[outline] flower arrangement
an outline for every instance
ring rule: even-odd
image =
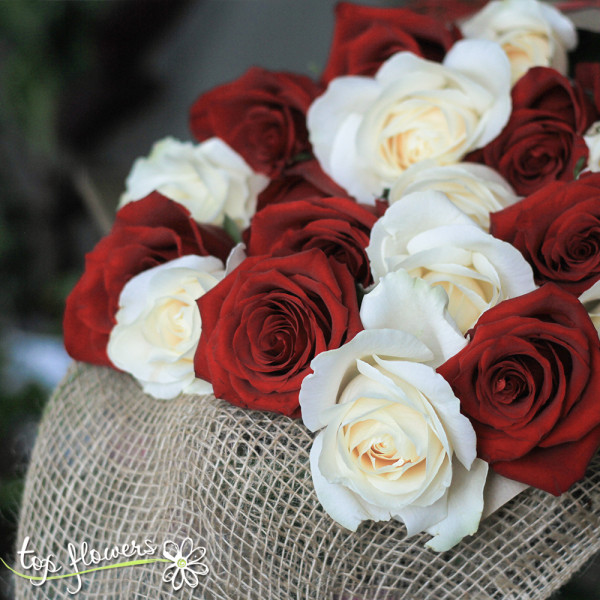
[[[320,79],[257,68],[201,96],[190,109],[190,126],[197,144],[164,138],[132,167],[111,232],[87,255],[85,272],[69,296],[64,319],[65,345],[74,359],[130,372],[148,394],[165,401],[182,393],[211,395],[247,409],[273,411],[299,419],[316,435],[309,455],[314,488],[323,507],[337,523],[354,531],[363,520],[401,520],[409,535],[426,530],[433,537],[426,545],[443,552],[477,530],[481,519],[529,485],[559,495],[584,476],[586,467],[600,445],[600,308],[600,63],[573,59],[578,34],[569,19],[555,8],[534,0],[496,0],[454,24],[400,8],[380,9],[339,3],[330,57]]]

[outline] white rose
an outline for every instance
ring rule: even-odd
[[[370,242],[366,250],[370,260],[374,280],[378,281],[386,273],[403,269],[412,276],[421,278],[435,286],[441,286],[449,296],[449,312],[463,333],[472,327],[483,312],[505,299],[518,296],[535,289],[532,270],[519,251],[509,244],[486,233],[461,211],[442,193],[433,191],[412,193],[391,206],[372,228]]]
[[[591,126],[585,134],[584,139],[589,150],[589,154],[587,166],[587,169],[592,172],[600,172],[600,120]]]
[[[460,412],[460,404],[447,382],[433,369],[466,343],[445,316],[445,294],[401,272],[388,275],[377,287],[381,293],[365,295],[360,313],[376,315],[388,328],[364,330],[340,348],[320,354],[310,363],[314,373],[305,378],[300,393],[303,421],[313,431],[318,431],[310,455],[312,476],[318,498],[330,516],[346,528],[355,531],[361,521],[396,518],[404,522],[409,536],[424,530],[435,536],[427,545],[438,551],[446,550],[477,530],[483,509],[483,491],[488,469],[486,462],[476,458],[476,437],[470,422]],[[397,309],[397,298],[402,298],[402,315]]]
[[[596,329],[600,334],[600,280],[580,295],[579,299],[586,309]]]
[[[267,185],[269,180],[263,175],[253,172],[240,155],[218,138],[212,138],[198,145],[168,137],[155,143],[149,156],[137,159],[126,181],[126,190],[121,197],[119,207],[132,201],[141,199],[155,190],[185,206],[197,222],[222,225],[226,215],[237,223],[240,228],[246,228],[256,209],[257,196]]]
[[[536,0],[504,0],[489,2],[484,8],[462,24],[461,29],[465,38],[484,38],[499,43],[506,53],[511,64],[511,76],[513,84],[530,68],[536,66],[552,67],[565,76],[568,70],[567,51],[573,49],[577,44],[577,36],[575,27],[572,22],[555,8]]]
[[[116,324],[111,331],[107,348],[108,357],[116,367],[131,374],[139,380],[145,392],[159,398],[170,399],[182,392],[204,394],[213,392],[209,383],[195,377],[193,361],[201,332],[201,319],[196,300],[218,283],[225,276],[222,262],[215,257],[188,255],[144,271],[131,279],[124,287],[119,298],[119,309],[116,315]]]
[[[519,198],[501,175],[489,167],[479,164],[462,162],[454,165],[436,166],[425,161],[411,166],[398,179],[391,188],[388,198],[390,204],[400,201],[405,196],[418,191],[435,190],[443,193],[460,209],[487,231],[490,223],[489,213],[498,211],[516,202]]]
[[[315,100],[308,111],[307,124],[314,152],[325,172],[362,202],[372,203],[412,164],[428,159],[438,164],[455,164],[469,151],[485,145],[499,134],[508,119],[511,110],[510,87],[510,69],[507,58],[496,43],[479,40],[457,42],[447,54],[443,64],[428,61],[405,51],[394,55],[383,64],[374,78],[349,76],[334,79],[324,94]]]

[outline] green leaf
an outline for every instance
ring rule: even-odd
[[[293,165],[300,162],[304,162],[312,159],[313,157],[311,153],[309,152],[300,152],[293,157],[291,161]]]
[[[581,157],[577,162],[574,169],[574,179],[578,179],[582,171],[585,167],[587,162],[586,157]]]
[[[234,241],[236,244],[242,242],[241,232],[235,221],[227,215],[225,215],[223,226],[224,229],[227,233]]]

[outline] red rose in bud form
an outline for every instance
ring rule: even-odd
[[[191,254],[215,256],[225,261],[234,243],[221,228],[213,226],[200,226],[194,221],[187,208],[155,192],[143,199],[126,205],[118,211],[111,232],[99,242],[91,252],[86,255],[84,273],[67,298],[64,319],[64,340],[67,351],[73,359],[99,365],[112,366],[105,351],[111,330],[116,323],[115,318],[122,289],[132,277],[150,268],[182,256]]]
[[[520,251],[532,267],[536,283],[540,285],[546,282],[552,282],[577,297],[600,279],[600,173],[589,173],[572,182],[553,182],[520,202],[491,215],[490,231],[494,236],[510,243]]]
[[[202,322],[202,331],[194,362],[196,375],[211,382],[216,396],[238,406],[273,411],[296,417],[300,416],[298,396],[302,380],[310,371],[310,363],[316,355],[326,350],[337,348],[353,338],[362,329],[354,280],[344,265],[328,258],[318,248],[285,257],[250,257],[198,301]]]
[[[468,160],[484,163],[498,171],[513,187],[519,195],[529,195],[552,181],[571,181],[575,178],[578,164],[586,161],[589,153],[583,135],[594,118],[594,110],[578,85],[572,86],[568,79],[553,69],[544,67],[534,67],[518,80],[511,92],[513,107],[508,123],[499,135],[485,147],[470,154]]]
[[[476,432],[478,454],[499,474],[558,495],[584,476],[587,465],[600,446],[600,403],[597,398],[600,387],[600,343],[597,333],[582,303],[553,284],[547,284],[533,292],[502,302],[484,313],[470,332],[470,343],[437,370],[448,381],[461,403],[461,412],[469,418]]]
[[[321,90],[309,77],[290,73],[274,72],[255,67],[249,70],[237,80],[217,87],[201,95],[192,106],[190,114],[190,125],[193,134],[199,142],[212,137],[219,137],[242,156],[253,169],[272,178],[276,177],[299,156],[311,152],[305,120],[307,109]]]
[[[366,287],[373,282],[366,249],[369,244],[371,229],[377,219],[372,207],[363,206],[348,198],[331,197],[327,198],[313,197],[269,206],[255,215],[247,234],[247,251],[249,256],[269,255],[284,256],[319,247],[328,257],[333,258],[346,265],[356,282]]]
[[[447,26],[439,20],[401,8],[380,8],[361,6],[341,1],[335,8],[336,20],[332,46],[328,62],[321,78],[323,83],[327,83],[333,78],[345,75],[374,75],[383,62],[398,52],[407,51],[430,60],[441,62],[446,52],[461,36],[459,30],[453,26]]]

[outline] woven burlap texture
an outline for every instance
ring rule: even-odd
[[[405,540],[403,524],[364,522],[355,534],[337,526],[321,508],[314,493],[308,460],[313,435],[300,422],[282,416],[239,409],[212,397],[181,396],[171,401],[159,401],[145,395],[129,376],[104,368],[75,363],[47,405],[28,473],[19,525],[18,548],[27,535],[38,556],[64,556],[69,541],[98,549],[148,539],[160,544],[167,538],[178,543],[187,537],[208,550],[204,561],[210,569],[195,589],[185,586],[177,592],[161,579],[166,564],[160,563],[99,571],[82,576],[82,589],[76,596],[68,595],[66,580],[49,581],[35,589],[29,581],[15,577],[16,599],[202,599],[206,600],[269,599],[367,600],[418,599],[476,599],[521,600],[546,598],[600,549],[600,461],[597,455],[584,481],[559,498],[529,488],[483,522],[479,532],[443,555],[424,549],[427,534]]]

